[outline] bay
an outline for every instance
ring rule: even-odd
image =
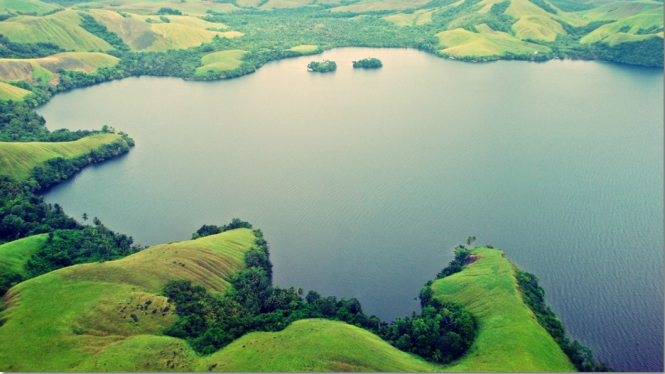
[[[270,246],[276,284],[361,300],[365,312],[389,320],[420,308],[414,299],[425,281],[433,278],[452,258],[452,248],[474,234],[478,245],[489,244],[502,249],[513,263],[539,277],[548,302],[566,327],[569,336],[589,346],[597,357],[621,371],[663,371],[663,71],[589,61],[556,60],[543,63],[508,61],[476,64],[445,60],[415,50],[343,48],[317,55],[272,62],[247,77],[217,82],[188,82],[173,78],[142,77],[114,81],[58,95],[39,109],[50,129],[98,129],[105,124],[129,133],[137,142],[129,154],[87,169],[44,194],[48,202],[61,204],[69,215],[99,217],[109,228],[132,236],[144,246],[188,239],[203,224],[224,224],[236,216],[263,229]],[[336,60],[338,71],[319,75],[305,71],[308,61]],[[351,61],[367,57],[381,58],[385,67],[377,70],[352,69]]]

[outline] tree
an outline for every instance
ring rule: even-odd
[[[85,221],[87,221],[88,217],[87,213],[84,212],[82,216],[82,219]]]

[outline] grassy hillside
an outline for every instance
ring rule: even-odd
[[[548,47],[522,41],[505,32],[495,31],[485,24],[475,26],[479,32],[475,33],[461,28],[442,32],[436,35],[440,41],[440,52],[444,54],[459,57],[477,57],[502,56],[508,53],[516,55],[534,55],[536,52],[541,53],[551,51]]]
[[[301,45],[299,46],[293,47],[289,49],[289,50],[305,54],[312,53],[318,50],[320,46],[312,45]]]
[[[40,1],[34,0],[0,0],[0,14],[5,13],[25,13],[35,13],[38,15],[42,15],[48,13],[52,11],[60,8],[59,6],[45,3]]]
[[[442,300],[457,302],[466,306],[479,319],[479,332],[472,346],[465,356],[449,368],[452,371],[469,371],[473,372],[492,371],[519,371],[523,372],[542,371],[576,371],[564,353],[546,331],[537,322],[534,315],[522,300],[514,274],[513,265],[506,259],[501,251],[484,247],[475,249],[471,253],[481,258],[461,272],[436,281],[432,286],[436,297]]]
[[[65,52],[42,58],[34,59],[0,59],[0,79],[9,81],[24,80],[31,82],[46,82],[51,81],[59,69],[68,70],[80,71],[88,73],[92,73],[101,67],[110,67],[114,66],[118,63],[119,59],[113,56],[97,52]]]
[[[87,51],[110,50],[114,48],[103,40],[93,35],[85,30],[80,26],[81,20],[77,11],[70,10],[67,10],[46,16],[19,16],[8,19],[0,23],[0,33],[8,37],[12,42],[25,43],[47,42],[55,44],[67,50],[80,51]]]
[[[30,94],[30,91],[25,90],[21,88],[2,82],[0,82],[0,100],[10,100],[19,101],[23,99],[26,95]]]
[[[400,372],[423,371],[440,371],[444,366],[429,363],[418,357],[398,350],[368,331],[341,322],[316,319],[296,321],[283,331],[275,333],[252,333],[244,336],[222,350],[205,359],[197,369],[204,370],[215,365],[214,371],[227,372],[249,371],[254,372],[273,371],[303,371],[326,372],[356,371],[369,372],[377,371]]]
[[[215,72],[220,71],[232,70],[238,68],[242,62],[240,59],[246,52],[241,50],[230,50],[226,51],[222,51],[209,54],[204,56],[201,60],[203,66],[196,69],[196,75],[204,75],[211,71]]]
[[[574,367],[552,339],[536,321],[518,292],[512,264],[497,249],[479,248],[472,252],[481,258],[461,272],[434,282],[434,297],[465,304],[479,319],[478,336],[466,355],[449,365],[431,364],[419,357],[398,350],[368,331],[344,323],[319,319],[299,320],[280,332],[258,332],[247,334],[211,356],[198,356],[183,340],[160,335],[161,330],[177,321],[171,303],[158,294],[169,279],[188,279],[216,293],[228,289],[227,276],[244,267],[243,255],[256,239],[250,229],[238,229],[190,241],[155,246],[120,260],[72,266],[31,279],[12,288],[2,300],[6,307],[0,314],[0,370],[9,371],[332,371],[574,371]],[[0,267],[19,269],[25,254],[45,240],[45,234],[0,246]]]
[[[24,282],[12,288],[2,300],[7,308],[0,313],[0,371],[64,371],[95,367],[98,353],[102,358],[119,351],[119,358],[94,370],[107,371],[145,363],[144,359],[167,349],[169,365],[176,359],[176,352],[171,353],[171,342],[194,359],[193,353],[182,340],[147,335],[157,334],[177,318],[167,300],[158,294],[169,279],[188,279],[213,291],[222,292],[228,285],[224,278],[244,267],[243,254],[253,244],[254,237],[250,229],[239,229],[191,241],[155,246],[121,260],[109,262],[79,265],[61,269]],[[155,340],[159,342],[155,351],[134,351],[137,343]],[[131,314],[137,315],[138,323],[131,320]],[[152,369],[166,370],[165,366]],[[125,339],[133,338],[125,345]]]
[[[0,273],[7,273],[11,272],[20,274],[26,277],[25,269],[24,267],[30,257],[34,253],[43,246],[49,234],[40,234],[21,239],[1,245],[0,246]]]
[[[231,38],[243,35],[236,31],[224,30],[228,28],[225,24],[207,22],[196,17],[186,16],[175,16],[169,15],[164,17],[170,22],[165,22],[158,16],[153,15],[147,16],[134,14],[125,18],[116,11],[95,10],[90,13],[96,20],[118,35],[127,44],[134,50],[143,51],[164,51],[170,49],[182,49],[210,42],[214,36]],[[217,31],[221,29],[225,31]]]
[[[0,174],[12,177],[17,180],[22,180],[28,178],[33,168],[49,159],[60,157],[71,158],[89,153],[90,151],[103,145],[112,143],[121,139],[121,136],[116,134],[96,134],[71,142],[27,142],[23,143],[13,142],[0,142]]]

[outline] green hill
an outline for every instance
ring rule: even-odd
[[[81,18],[79,12],[71,10],[66,10],[45,16],[29,16],[25,15],[10,18],[0,23],[0,33],[9,38],[12,42],[23,43],[35,43],[40,42],[56,44],[62,48],[75,51],[87,51],[110,50],[114,48],[105,41],[87,31],[80,26],[81,22]]]
[[[211,71],[214,72],[237,69],[242,64],[241,57],[247,52],[240,50],[229,50],[227,51],[220,51],[205,55],[201,60],[202,66],[196,69],[196,75],[204,75]]]
[[[2,301],[6,309],[0,313],[0,371],[70,371],[93,366],[97,359],[97,355],[112,347],[111,351],[130,349],[138,341],[159,339],[158,351],[169,348],[170,365],[176,356],[170,349],[173,341],[194,359],[193,353],[184,342],[176,339],[155,337],[165,327],[173,323],[177,318],[167,300],[158,294],[169,279],[188,279],[213,291],[221,292],[229,286],[225,278],[235,271],[244,267],[243,256],[253,242],[254,237],[250,229],[238,229],[192,241],[155,246],[118,261],[79,265],[61,269],[26,281],[10,289]],[[141,364],[149,352],[136,352],[125,356],[125,351],[117,360],[97,369],[101,371],[110,371],[122,367],[133,357],[138,360],[130,364]],[[153,370],[165,370],[165,367],[154,366]],[[131,314],[137,316],[138,322],[132,321]],[[134,338],[127,345],[123,342],[130,338]]]
[[[8,100],[19,101],[23,99],[26,95],[30,94],[30,91],[20,88],[0,81],[0,100]]]
[[[0,274],[5,273],[18,273],[25,277],[27,275],[24,268],[29,258],[44,245],[48,235],[46,234],[39,234],[0,245]]]
[[[22,180],[29,177],[33,168],[41,164],[50,159],[61,157],[66,158],[72,158],[86,154],[99,147],[119,141],[123,141],[121,135],[104,133],[90,136],[71,142],[0,142],[0,175],[5,175],[13,178],[17,180]]]
[[[394,371],[574,371],[574,367],[549,335],[536,321],[533,314],[523,302],[515,279],[513,265],[497,249],[477,248],[473,252],[479,259],[461,272],[437,281],[433,286],[435,297],[464,304],[479,320],[479,333],[467,354],[449,365],[432,364],[414,355],[400,351],[366,330],[340,322],[317,319],[299,320],[280,332],[256,332],[245,335],[211,356],[199,356],[183,340],[161,335],[161,331],[178,320],[171,303],[158,293],[169,279],[188,279],[218,294],[226,289],[228,276],[244,267],[243,256],[255,239],[250,229],[237,229],[191,241],[155,246],[120,260],[67,267],[26,281],[12,288],[2,300],[5,310],[0,313],[0,370],[7,371]],[[0,246],[0,269],[20,270],[22,258],[46,239],[43,234]]]
[[[115,66],[120,60],[116,57],[97,52],[65,52],[41,58],[29,59],[0,59],[0,79],[8,81],[24,80],[31,82],[46,82],[51,81],[59,69],[68,70],[79,71],[87,73],[94,73],[98,68]]]
[[[59,6],[52,4],[48,4],[40,1],[34,0],[0,0],[0,13],[35,13],[38,15],[42,15],[61,8]]]
[[[466,267],[463,271],[436,281],[433,285],[436,297],[442,300],[458,302],[466,306],[479,320],[479,332],[472,346],[465,356],[450,368],[453,371],[469,371],[473,372],[492,371],[519,371],[523,372],[540,371],[576,371],[568,358],[542,326],[539,325],[532,311],[524,304],[515,278],[514,267],[499,250],[483,247],[473,250],[472,254],[480,257],[476,262]]]

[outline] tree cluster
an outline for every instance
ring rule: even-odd
[[[336,62],[327,60],[325,60],[321,62],[312,61],[307,65],[307,69],[310,71],[315,72],[331,72],[336,70],[337,68]]]
[[[356,68],[379,68],[383,66],[381,61],[379,59],[373,58],[367,58],[357,61],[353,61],[353,67]]]
[[[167,7],[161,7],[157,12],[158,15],[182,15],[182,13],[180,10]]]
[[[0,58],[18,58],[22,59],[27,58],[38,58],[48,56],[63,51],[63,49],[52,43],[18,43],[12,42],[4,35],[0,34]]]

